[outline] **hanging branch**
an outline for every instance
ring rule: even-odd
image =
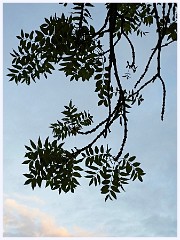
[[[42,181],[46,180],[46,187],[50,186],[52,190],[58,189],[59,193],[73,191],[79,184],[77,178],[81,177],[81,170],[88,174],[84,176],[90,179],[89,185],[102,185],[101,189],[101,193],[106,195],[104,200],[116,198],[116,194],[122,190],[124,191],[123,185],[128,181],[138,179],[143,182],[142,176],[145,174],[139,166],[139,162],[132,163],[136,157],[134,156],[130,157],[128,152],[122,156],[128,135],[128,125],[127,108],[131,107],[126,103],[130,102],[132,106],[138,98],[138,106],[141,95],[139,96],[144,88],[158,79],[162,85],[163,96],[161,114],[161,120],[163,120],[165,111],[166,90],[164,81],[161,75],[161,49],[176,40],[176,4],[168,3],[168,5],[163,2],[161,12],[162,18],[160,19],[156,2],[152,4],[136,3],[129,12],[129,6],[123,3],[107,3],[106,6],[107,11],[103,25],[97,32],[93,26],[88,24],[86,18],[91,18],[91,14],[88,9],[94,5],[87,3],[74,3],[73,6],[75,17],[56,16],[49,19],[45,19],[45,23],[40,26],[40,30],[33,31],[29,34],[25,33],[21,29],[21,35],[16,37],[20,40],[19,52],[13,50],[12,57],[13,57],[12,66],[9,70],[10,81],[30,83],[31,79],[40,78],[40,74],[44,74],[47,79],[46,73],[50,73],[55,69],[52,64],[57,63],[62,67],[59,70],[64,72],[67,77],[70,76],[70,80],[76,80],[89,81],[92,77],[96,82],[96,87],[95,92],[98,92],[99,101],[97,106],[104,105],[108,110],[107,117],[89,130],[84,132],[85,126],[91,126],[93,116],[86,112],[78,112],[77,108],[73,105],[72,100],[62,113],[64,116],[61,121],[51,125],[55,140],[51,143],[46,139],[43,145],[39,136],[37,145],[30,139],[31,146],[25,146],[28,152],[24,156],[29,158],[22,163],[29,165],[29,174],[24,174],[28,179],[24,184],[30,184],[33,190],[37,183],[40,187]],[[133,31],[138,34],[143,33],[140,28],[142,23],[150,26],[155,19],[158,40],[152,51],[144,68],[131,91],[127,94],[127,89],[123,89],[123,82],[120,78],[120,68],[117,64],[115,48],[122,38],[124,36],[131,51],[132,60],[131,65],[128,61],[126,66],[136,72],[135,61],[135,49],[132,41],[129,35]],[[112,155],[109,146],[95,146],[99,139],[110,135],[110,129],[114,123],[119,120],[119,124],[123,131],[121,143],[116,155]],[[69,151],[63,148],[64,142],[58,143],[68,137],[80,135],[88,135],[95,134],[92,140],[87,144],[79,149],[75,147]],[[156,70],[152,77],[147,81],[145,78],[154,57],[156,61]],[[100,39],[105,36],[108,36],[108,50],[104,51]],[[163,44],[164,36],[168,36],[167,40],[172,39],[170,42]],[[104,65],[108,56],[108,61],[107,66]],[[144,83],[137,87],[144,79]],[[172,24],[169,17],[172,16]],[[117,90],[114,91],[114,83]],[[116,101],[114,106],[113,98]],[[85,170],[82,168],[83,162]]]
[[[135,62],[135,50],[133,45],[127,34],[126,35],[123,31],[123,34],[127,40],[130,45],[132,53],[132,63],[129,65],[128,63],[128,67],[133,69],[133,71],[136,71]]]
[[[160,80],[162,84],[163,90],[163,98],[161,114],[161,120],[163,121],[164,114],[165,110],[165,105],[166,91],[165,84],[161,76],[161,57],[162,41],[165,35],[167,29],[167,25],[169,20],[169,16],[172,5],[173,4],[169,4],[168,12],[166,18],[166,22],[165,19],[165,8],[163,3],[163,17],[164,23],[161,31],[160,25],[159,18],[156,6],[156,4],[153,4],[155,15],[157,29],[158,35],[158,42],[157,46],[158,50],[157,59],[157,73]]]
[[[109,124],[111,113],[111,102],[110,95],[111,77],[111,72],[113,60],[113,50],[114,46],[113,41],[113,35],[115,28],[116,23],[117,9],[117,4],[109,4],[109,46],[110,50],[109,57],[108,76],[108,84],[107,86],[108,100],[109,114],[106,126],[105,127],[106,132],[105,133],[105,137],[107,136],[107,132],[109,129]]]
[[[82,152],[87,149],[91,147],[100,137],[105,135],[107,130],[106,131],[106,126],[96,137],[93,141],[86,146],[80,149],[76,149],[78,150],[74,153],[75,155],[76,156],[77,156]],[[117,102],[117,104],[115,108],[114,109],[114,110],[111,115],[112,117],[112,118],[109,122],[108,119],[109,121],[109,116],[106,120],[106,122],[108,121],[108,127],[109,127],[115,122],[113,121],[117,119],[117,114],[119,109],[121,98],[121,96],[120,96]]]
[[[122,104],[122,113],[124,124],[124,134],[120,150],[116,157],[115,158],[116,162],[121,156],[127,139],[127,135],[128,129],[127,124],[126,107],[125,99],[124,94],[124,92],[121,86],[119,77],[117,67],[115,54],[114,53],[113,61],[114,71],[115,71],[114,73],[119,87],[120,95],[120,100],[122,101],[118,102],[118,106],[119,110]]]
[[[140,85],[141,80],[143,80],[145,76],[148,71],[149,67],[154,55],[155,55],[156,52],[158,48],[158,42],[152,53],[150,56],[144,71],[142,75],[141,75],[139,79],[136,83],[134,87],[135,89],[139,83]]]

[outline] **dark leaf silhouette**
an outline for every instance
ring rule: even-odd
[[[39,136],[36,144],[30,139],[30,146],[25,146],[27,151],[25,155],[26,159],[23,163],[28,165],[29,173],[24,175],[26,179],[25,185],[31,184],[32,190],[37,186],[41,187],[43,181],[47,182],[45,187],[49,187],[53,190],[58,190],[59,194],[63,191],[66,193],[70,191],[73,193],[78,185],[81,177],[86,177],[90,185],[100,185],[101,193],[105,195],[105,201],[117,199],[117,194],[125,190],[125,185],[137,179],[142,182],[145,174],[141,168],[139,162],[135,162],[136,157],[127,153],[123,156],[124,149],[128,136],[128,120],[130,111],[134,104],[140,105],[144,101],[142,90],[152,83],[159,80],[161,82],[163,95],[161,117],[163,121],[165,110],[166,91],[164,79],[161,75],[161,49],[177,40],[177,20],[176,3],[154,3],[150,4],[142,3],[105,3],[106,13],[102,27],[98,31],[92,23],[92,12],[96,5],[89,3],[73,3],[71,15],[67,16],[63,14],[59,17],[55,15],[45,19],[40,28],[27,33],[20,29],[20,35],[16,37],[19,41],[19,46],[11,54],[12,58],[12,65],[7,76],[17,84],[21,83],[30,84],[43,76],[47,78],[54,70],[56,65],[71,81],[95,81],[95,91],[98,97],[97,106],[101,108],[105,107],[108,113],[106,118],[94,126],[93,117],[88,111],[79,111],[71,100],[62,112],[63,118],[50,125],[54,139],[52,144],[47,136],[44,144]],[[135,48],[131,37],[133,33],[140,37],[149,37],[148,29],[152,24],[157,35],[157,40],[143,71],[130,91],[123,87],[123,81],[130,81],[137,69]],[[112,126],[116,121],[123,133],[118,152],[114,154],[109,146],[102,145],[98,146],[98,140],[110,136]],[[124,38],[127,43],[131,52],[131,59],[127,61],[126,71],[120,75],[121,67],[117,63],[117,56],[115,48]],[[86,135],[94,134],[93,140],[79,150],[74,146],[70,151],[64,148],[64,141],[69,137]],[[157,65],[153,75],[147,80],[146,76],[151,63],[155,59]],[[104,49],[102,39],[108,41],[108,49]],[[59,6],[66,7],[66,3]]]

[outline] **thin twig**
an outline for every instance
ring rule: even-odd
[[[123,31],[123,34],[129,43],[132,51],[132,64],[130,65],[131,67],[135,66],[135,50],[133,45],[127,34],[126,35]]]
[[[162,84],[163,90],[163,101],[162,102],[164,103],[162,103],[161,118],[162,122],[164,119],[165,107],[166,93],[166,89],[165,84],[161,76],[159,76],[159,78]]]

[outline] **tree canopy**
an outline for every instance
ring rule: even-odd
[[[165,82],[161,75],[161,51],[177,40],[177,20],[176,3],[105,3],[106,13],[101,29],[96,29],[90,22],[94,5],[90,3],[73,3],[71,15],[52,16],[44,21],[38,30],[27,33],[22,30],[18,36],[19,42],[18,49],[12,52],[12,66],[9,70],[10,81],[30,85],[42,76],[46,78],[55,70],[55,65],[72,81],[96,81],[95,91],[99,99],[97,103],[98,107],[107,109],[107,117],[100,122],[95,124],[89,111],[79,111],[71,100],[62,112],[63,118],[50,125],[54,139],[51,143],[48,136],[43,143],[40,136],[35,144],[31,139],[29,146],[25,146],[26,150],[24,164],[28,165],[28,173],[23,175],[27,178],[24,185],[30,184],[33,190],[36,186],[41,187],[43,181],[53,190],[57,189],[59,193],[73,191],[79,184],[79,178],[83,176],[89,180],[89,185],[101,185],[101,193],[105,195],[105,199],[117,199],[117,193],[123,191],[126,184],[137,179],[142,182],[145,174],[136,158],[128,153],[124,153],[124,149],[128,136],[128,121],[130,109],[135,105],[139,105],[143,102],[142,90],[155,81],[161,81],[163,97],[162,101],[161,120],[163,120],[165,111],[166,89]],[[154,31],[158,37],[143,71],[129,91],[123,85],[123,79],[129,79],[137,70],[135,46],[131,38],[134,34],[140,37],[151,37],[147,30],[152,24]],[[118,123],[119,128],[123,130],[122,138],[119,144],[119,150],[116,155],[112,154],[111,146],[97,145],[99,139],[109,137],[113,123]],[[117,63],[117,57],[116,48],[123,38],[127,41],[131,54],[131,60],[127,61],[126,72],[121,76],[122,69]],[[73,145],[71,149],[65,149],[64,144],[67,137],[93,135],[94,139],[80,149]],[[150,78],[146,78],[149,68],[154,59],[156,63],[156,70]],[[108,49],[104,49],[102,42],[105,38],[108,43]],[[66,3],[60,6],[67,7]]]

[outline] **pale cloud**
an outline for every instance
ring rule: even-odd
[[[23,201],[28,202],[30,202],[34,204],[34,203],[42,205],[46,204],[45,203],[45,201],[34,195],[26,196],[18,193],[14,193],[12,194],[13,198],[15,198],[17,200],[23,202],[21,201],[25,202]]]
[[[38,208],[33,208],[28,206],[24,204],[19,203],[18,201],[11,198],[6,198],[4,201],[4,237],[58,237],[62,237],[85,236],[92,236],[93,234],[88,232],[84,230],[79,227],[75,226],[71,233],[66,227],[58,226],[58,225],[53,217],[42,211]]]

